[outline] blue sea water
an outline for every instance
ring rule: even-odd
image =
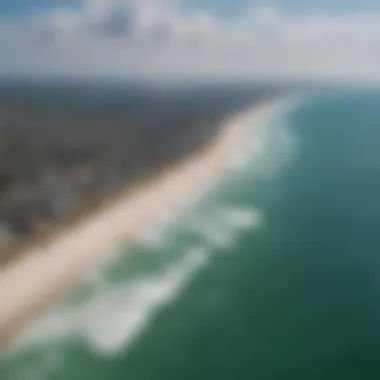
[[[245,379],[379,379],[380,372],[380,92],[341,91],[325,93],[281,109],[259,128],[252,126],[252,140],[248,149],[240,153],[230,171],[194,205],[165,218],[134,245],[112,255],[111,259],[89,273],[75,291],[62,300],[31,326],[13,348],[0,356],[0,380],[90,380]]]

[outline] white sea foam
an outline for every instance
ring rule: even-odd
[[[158,247],[164,245],[167,240],[167,234],[174,222],[178,219],[180,212],[183,212],[183,210],[173,210],[165,214],[149,229],[142,233],[137,237],[137,241],[141,243],[146,246],[153,247]]]
[[[251,144],[249,148],[250,153],[250,157],[251,159],[263,154],[265,151],[266,147],[265,140],[262,132],[257,138],[253,139]]]
[[[209,243],[214,246],[216,247],[225,248],[229,247],[233,244],[234,240],[234,236],[233,232],[224,228],[220,226],[212,225],[208,224],[210,225],[205,225],[203,229],[204,235]]]
[[[256,152],[252,155],[252,159],[250,167],[250,172],[255,179],[270,179],[274,178],[287,166],[291,163],[298,149],[297,142],[291,132],[287,127],[286,120],[277,119],[263,131],[261,148],[259,145],[254,148]]]
[[[248,150],[242,152],[238,155],[235,158],[233,162],[232,160],[232,164],[231,166],[235,169],[245,169],[248,165],[250,161],[251,157],[250,158],[250,153]]]
[[[197,224],[199,231],[202,231],[207,241],[216,247],[225,248],[231,247],[237,239],[241,230],[248,229],[257,228],[261,226],[263,220],[263,216],[259,211],[250,209],[228,208],[216,212],[209,221]]]
[[[191,231],[202,236],[205,240],[205,244],[206,244],[212,247],[221,248],[226,248],[232,245],[234,241],[234,231],[223,223],[221,219],[210,213],[206,216],[199,215],[196,217],[194,217],[188,221],[186,228]]]
[[[245,208],[227,208],[222,210],[220,214],[220,218],[225,222],[230,224],[234,227],[238,229],[247,229],[256,227],[257,228],[261,226],[263,222],[263,215],[259,211],[255,209]]]
[[[224,206],[216,205],[214,209],[209,210],[207,213],[195,215],[188,219],[185,228],[198,234],[204,238],[207,245],[217,248],[226,248],[231,247],[238,238],[240,231],[258,228],[262,226],[264,218],[261,212],[255,208],[251,208],[228,206]]]
[[[144,245],[153,246],[157,246],[161,244],[163,242],[164,238],[164,232],[161,226],[154,226],[154,227],[139,235],[138,240],[144,244]]]
[[[184,258],[179,262],[171,266],[164,272],[145,278],[141,278],[134,282],[127,282],[120,284],[104,284],[103,288],[97,290],[94,295],[79,305],[64,305],[53,310],[43,316],[27,330],[16,344],[15,349],[22,349],[31,345],[52,343],[56,341],[61,343],[73,337],[80,337],[85,341],[96,351],[103,354],[112,354],[127,346],[146,325],[154,312],[167,303],[180,292],[184,285],[199,267],[204,264],[207,258],[205,249],[201,247],[193,247],[188,249]]]

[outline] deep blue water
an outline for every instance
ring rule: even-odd
[[[0,366],[1,380],[46,379],[50,380],[103,379],[157,380],[230,379],[324,379],[380,379],[380,92],[356,92],[325,93],[282,110],[258,130],[253,127],[251,148],[237,160],[235,168],[195,206],[164,222],[138,244],[115,256],[113,260],[90,274],[79,288],[34,326],[14,350],[4,354]]]

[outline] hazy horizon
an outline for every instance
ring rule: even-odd
[[[0,78],[52,78],[58,80],[128,80],[170,83],[271,80],[314,81],[349,83],[380,83],[380,57],[378,53],[380,29],[380,9],[374,1],[323,1],[316,4],[291,0],[282,1],[268,0],[215,1],[178,0],[38,0],[31,2],[23,0],[13,0],[0,3]]]

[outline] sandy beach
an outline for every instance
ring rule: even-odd
[[[225,121],[225,126],[212,144],[196,156],[178,165],[147,186],[117,200],[114,204],[100,211],[60,237],[26,253],[24,258],[14,262],[0,272],[0,341],[2,345],[8,344],[12,338],[21,331],[24,325],[58,297],[68,291],[92,265],[96,265],[111,250],[134,240],[142,233],[151,227],[167,212],[201,196],[205,189],[218,179],[229,166],[235,153],[251,140],[248,137],[254,125],[260,123],[279,106],[279,100],[260,104]]]

